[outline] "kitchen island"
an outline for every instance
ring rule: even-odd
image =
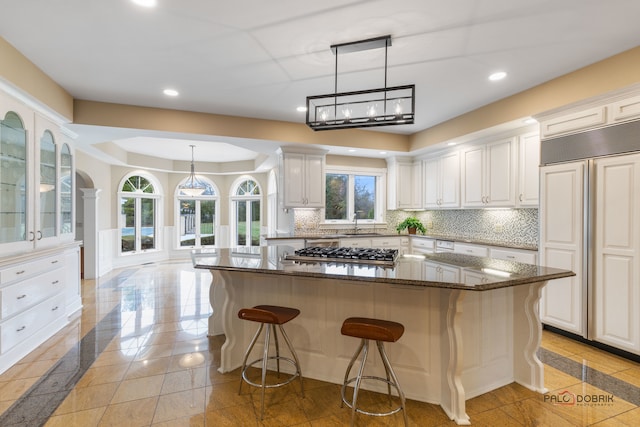
[[[301,310],[300,316],[287,325],[287,332],[297,351],[305,377],[341,384],[346,367],[358,342],[339,333],[344,318],[355,316],[380,318],[401,322],[405,327],[405,333],[399,341],[388,347],[387,351],[406,396],[411,399],[438,404],[457,424],[471,424],[465,409],[465,400],[514,382],[540,393],[544,393],[543,367],[536,354],[541,338],[541,325],[537,309],[541,291],[546,281],[575,275],[569,271],[501,260],[448,253],[400,256],[392,266],[348,262],[304,261],[287,259],[295,252],[291,247],[280,245],[264,247],[218,249],[194,251],[192,255],[194,267],[211,270],[213,279],[209,295],[213,311],[209,324],[210,335],[225,334],[226,341],[221,350],[220,372],[230,372],[241,365],[244,352],[256,327],[237,318],[239,308],[263,304],[290,306]]]

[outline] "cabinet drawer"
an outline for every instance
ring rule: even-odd
[[[382,238],[371,238],[371,247],[376,248],[399,248],[401,245],[401,241],[399,237],[386,237]]]
[[[554,137],[562,134],[581,131],[591,128],[594,128],[606,124],[606,107],[601,106],[546,121],[541,124],[543,137]]]
[[[0,353],[5,353],[17,344],[22,342],[29,337],[48,324],[65,315],[65,303],[64,294],[59,294],[45,301],[18,315],[0,324]]]
[[[61,267],[57,269],[0,289],[0,319],[5,319],[35,304],[64,289],[64,271]]]
[[[341,247],[345,247],[370,248],[371,246],[371,239],[364,239],[349,238],[345,239],[341,239],[340,241],[340,245]]]
[[[466,254],[476,256],[480,256],[484,257],[488,256],[488,250],[486,247],[478,246],[463,244],[455,243],[454,248],[454,252],[457,253]]]
[[[15,281],[24,279],[63,265],[64,261],[64,254],[57,255],[32,261],[26,263],[18,264],[0,270],[0,284],[7,284]]]
[[[513,261],[530,264],[536,264],[536,252],[531,252],[519,251],[504,249],[496,249],[492,248],[490,256],[493,258]]]
[[[417,249],[423,249],[434,250],[435,244],[435,240],[429,239],[415,238],[411,238],[411,244],[412,248]]]

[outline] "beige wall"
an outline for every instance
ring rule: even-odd
[[[37,100],[69,121],[73,119],[73,97],[32,63],[10,44],[0,37],[0,78],[6,81]]]

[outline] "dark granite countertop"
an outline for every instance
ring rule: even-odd
[[[386,237],[408,237],[420,239],[421,238],[439,240],[444,240],[463,243],[476,244],[481,245],[524,250],[537,251],[538,249],[537,245],[524,243],[489,240],[479,238],[463,237],[453,235],[421,234],[409,235],[405,233],[401,234],[395,233],[372,233],[362,232],[357,234],[312,234],[291,236],[275,237],[266,237],[265,239],[269,241],[281,241],[285,243],[289,240],[303,240],[307,239],[316,240],[326,239],[361,238]]]
[[[528,284],[560,278],[574,276],[573,272],[559,269],[496,259],[449,253],[437,253],[426,255],[405,255],[399,257],[394,267],[386,267],[362,264],[353,264],[338,262],[300,262],[286,259],[286,254],[294,254],[294,248],[286,245],[276,245],[263,247],[218,248],[192,251],[192,260],[195,268],[229,271],[241,271],[258,273],[359,281],[383,283],[393,285],[421,286],[425,287],[482,291]]]

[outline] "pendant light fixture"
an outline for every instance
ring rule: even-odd
[[[335,56],[335,92],[331,94],[308,96],[306,103],[307,110],[306,123],[313,131],[408,124],[414,123],[415,101],[415,85],[387,87],[387,51],[391,43],[391,36],[386,36],[342,44],[332,45],[331,49]],[[383,88],[338,93],[338,53],[349,53],[385,47],[384,84]]]
[[[190,169],[190,173],[189,178],[182,184],[178,186],[181,192],[189,196],[198,196],[203,194],[206,189],[206,185],[201,182],[195,175],[194,158],[194,149],[195,145],[190,145],[192,154]]]

